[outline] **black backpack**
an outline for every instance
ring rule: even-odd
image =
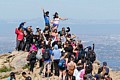
[[[50,50],[48,49],[47,48],[43,54],[44,61],[45,60],[51,59],[50,58]]]
[[[30,59],[29,58],[30,61],[35,60],[36,60],[36,52],[32,52],[33,53],[30,53],[29,57]]]
[[[88,59],[93,63],[96,59],[96,55],[94,51],[92,50],[90,51],[88,51],[87,54]]]
[[[85,57],[86,51],[83,49],[82,48],[78,54],[78,60],[79,60],[83,57]]]
[[[91,61],[88,61],[86,62],[85,73],[88,74],[92,73],[92,65]]]

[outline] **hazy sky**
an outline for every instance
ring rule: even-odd
[[[18,19],[31,19],[40,18],[42,17],[42,13],[41,8],[44,8],[45,10],[49,10],[51,18],[52,18],[53,13],[57,11],[61,17],[71,18],[72,19],[89,20],[120,20],[120,0],[0,0],[0,19],[6,20],[11,19],[17,20]]]

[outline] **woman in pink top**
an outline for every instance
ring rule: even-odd
[[[37,53],[37,48],[35,44],[33,44],[35,43],[31,44],[31,47],[29,53],[33,52],[31,51],[36,51]]]
[[[22,27],[18,27],[20,28],[16,28],[15,32],[17,36],[16,41],[16,50],[19,50],[17,51],[22,50],[23,50],[24,42],[24,35]]]

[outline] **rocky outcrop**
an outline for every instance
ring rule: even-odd
[[[27,63],[26,58],[28,54],[27,52],[13,52],[12,56],[13,54],[13,59],[9,61],[12,61],[10,62],[10,66],[16,69],[19,69],[26,65],[28,62]]]
[[[28,63],[26,60],[26,58],[28,54],[28,52],[22,52],[24,51],[17,52],[19,51],[14,51],[11,53],[1,54],[0,57],[0,80],[3,78],[7,77],[8,75],[9,77],[9,73],[12,71],[17,72],[15,73],[20,73],[21,72],[23,67]]]
[[[27,63],[26,58],[28,54],[28,52],[22,52],[24,51],[17,52],[19,51],[12,51],[14,52],[4,54],[0,54],[0,80],[5,80],[9,75],[11,71],[15,72],[16,74],[16,78],[17,76],[18,80],[23,76],[19,75],[22,74],[20,73],[24,71],[27,72],[28,70],[29,69],[24,69],[23,71],[23,67],[25,67],[28,62]],[[120,75],[120,71],[114,71],[110,70],[110,75],[113,79],[114,80],[120,80],[120,76],[118,75]],[[38,76],[39,70],[37,67],[37,65],[35,69],[34,68],[35,73],[32,75],[31,75],[33,78],[33,80],[39,80],[36,78],[40,78],[40,80],[45,80],[41,78],[39,74]],[[94,67],[93,66],[94,71],[93,69],[93,74],[97,73],[97,71],[100,66],[100,62],[99,61],[95,61],[93,65]],[[57,76],[56,78],[58,78]]]

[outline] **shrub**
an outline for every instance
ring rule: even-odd
[[[9,77],[9,75],[5,75],[5,76],[1,78],[2,80]]]
[[[26,65],[22,67],[22,69],[26,69],[29,68],[28,64],[26,64]]]
[[[11,68],[8,68],[5,66],[1,68],[0,69],[1,74],[3,72],[8,72],[12,70]]]

